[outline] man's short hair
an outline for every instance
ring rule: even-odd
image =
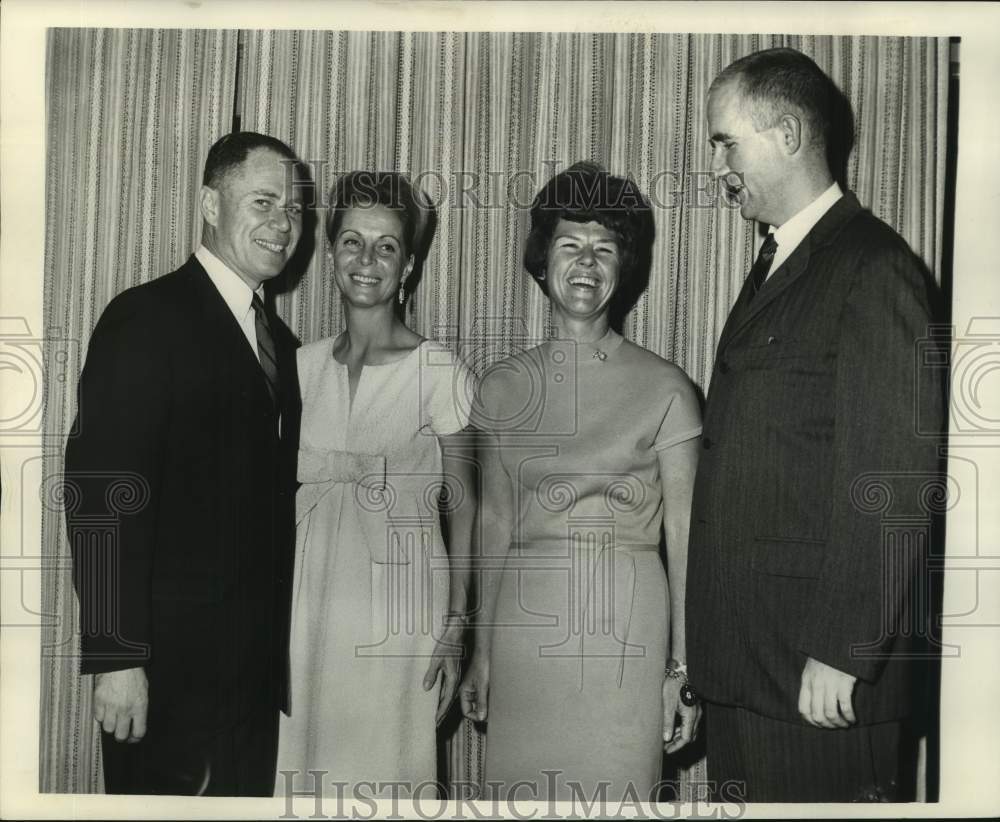
[[[834,120],[840,93],[833,81],[806,54],[790,48],[774,48],[749,54],[726,67],[713,81],[710,92],[729,82],[735,82],[744,103],[748,108],[755,127],[760,130],[775,126],[784,114],[795,114],[806,123],[811,137],[824,148],[830,147],[834,134]]]
[[[228,134],[219,139],[209,150],[205,164],[202,184],[212,188],[218,188],[230,172],[245,161],[250,152],[259,148],[267,149],[296,163],[298,159],[290,147],[277,138],[254,132],[242,131]]]

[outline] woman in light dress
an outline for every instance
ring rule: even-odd
[[[342,298],[346,330],[338,336],[306,345],[297,353],[303,404],[299,460],[298,524],[293,609],[290,717],[281,716],[276,795],[314,787],[309,770],[319,770],[326,790],[335,782],[347,783],[347,797],[356,782],[405,782],[404,794],[436,780],[436,727],[452,700],[457,685],[469,574],[467,564],[448,560],[468,555],[476,500],[463,438],[473,388],[470,374],[445,346],[421,337],[404,324],[402,308],[415,287],[418,250],[429,246],[429,237],[421,236],[428,212],[404,175],[387,172],[354,172],[341,178],[334,188],[326,227],[334,279]],[[441,505],[447,524],[442,534]]]
[[[566,799],[603,793],[609,800],[655,800],[663,753],[681,749],[694,735],[701,711],[685,680],[684,601],[689,512],[701,425],[696,393],[683,370],[624,339],[610,327],[609,310],[633,299],[648,270],[654,230],[651,209],[632,181],[613,176],[592,163],[580,163],[550,179],[534,199],[524,263],[550,301],[553,339],[498,363],[483,376],[473,422],[481,433],[482,488],[480,561],[482,586],[473,658],[459,692],[464,714],[486,723],[485,779],[488,790],[513,798]],[[659,551],[661,536],[665,536],[666,571]]]

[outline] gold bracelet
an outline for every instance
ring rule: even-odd
[[[670,678],[679,679],[687,682],[688,676],[687,665],[672,658],[667,661],[665,671],[665,676]]]

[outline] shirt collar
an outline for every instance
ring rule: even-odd
[[[195,256],[204,268],[209,277],[238,321],[243,322],[251,308],[252,297],[256,292],[263,299],[263,285],[254,291],[230,268],[203,244],[195,251]]]
[[[833,184],[808,205],[779,227],[769,227],[778,246],[777,254],[785,260],[790,255],[812,229],[833,205],[842,197],[843,193],[838,183],[834,180]],[[774,265],[772,270],[778,267]]]

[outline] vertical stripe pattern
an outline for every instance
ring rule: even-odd
[[[407,171],[436,204],[437,228],[420,283],[408,306],[408,321],[417,332],[446,342],[476,370],[542,339],[549,317],[546,300],[521,267],[531,197],[553,173],[582,158],[600,161],[614,173],[631,175],[653,201],[657,230],[649,287],[625,322],[626,337],[677,363],[705,389],[718,336],[759,243],[755,228],[716,201],[710,181],[704,102],[710,81],[729,62],[758,49],[785,44],[808,53],[839,84],[854,108],[857,140],[847,168],[847,183],[873,212],[898,230],[936,274],[941,268],[948,69],[948,39],[639,33],[587,33],[89,30],[54,29],[49,34],[45,281],[45,321],[85,343],[100,312],[114,293],[177,267],[199,240],[197,193],[206,150],[232,123],[239,43],[240,127],[281,137],[310,163],[320,199],[315,230],[304,242],[297,271],[283,282],[276,310],[305,343],[340,332],[344,320],[329,264],[323,227],[326,199],[337,174],[362,167]],[[43,653],[41,790],[94,791],[100,785],[87,682],[79,681],[71,652],[59,658]],[[46,644],[73,649],[75,599],[67,572],[43,580],[43,605],[58,618],[44,632]],[[464,722],[448,743],[449,779],[479,780],[485,739]],[[72,417],[78,365],[65,381],[47,383],[46,430],[53,444],[61,444]],[[60,506],[53,504],[43,520],[43,551],[49,559],[66,561]],[[49,476],[60,469],[59,447],[53,447],[45,465]]]
[[[92,678],[78,676],[77,600],[71,582],[61,499],[53,489],[61,471],[63,446],[75,412],[75,389],[87,342],[101,311],[116,293],[176,268],[193,251],[200,236],[200,218],[197,207],[202,168],[209,146],[231,128],[236,59],[236,32],[227,31],[49,29],[47,49],[47,116],[46,237],[44,275],[44,314],[46,326],[79,343],[71,364],[52,363],[46,374],[66,376],[47,380],[44,412],[46,493],[43,509],[43,555],[46,566],[59,569],[42,575],[42,611],[55,616],[42,626],[39,790],[50,792],[93,792],[101,787],[97,737],[91,711]]]

